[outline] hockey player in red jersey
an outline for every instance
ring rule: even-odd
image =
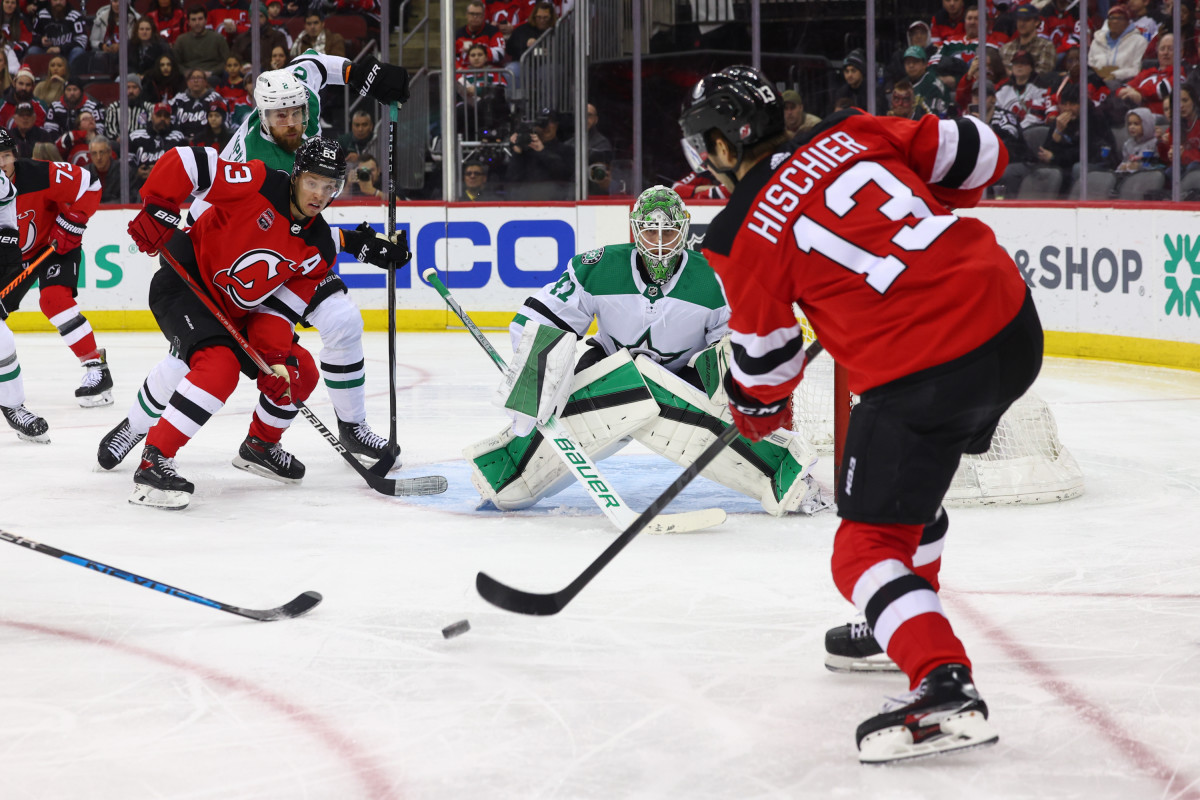
[[[709,169],[734,193],[707,230],[704,250],[723,282],[731,307],[733,362],[726,382],[735,420],[743,435],[755,439],[791,422],[790,399],[806,368],[802,334],[791,304],[798,303],[827,352],[848,371],[850,390],[862,396],[850,419],[837,486],[840,523],[831,567],[836,586],[867,618],[861,630],[908,675],[911,692],[859,726],[857,736],[861,761],[877,763],[991,744],[997,740],[971,676],[971,664],[936,595],[941,548],[948,521],[940,505],[963,453],[985,453],[1002,413],[1035,381],[1042,359],[1042,332],[1028,287],[990,229],[978,220],[953,216],[950,208],[973,205],[1007,165],[1007,153],[993,132],[970,116],[959,120],[883,118],[852,109],[833,115],[785,149],[782,102],[771,84],[750,67],[733,67],[706,77],[696,86],[681,120],[684,148],[694,169]]]
[[[164,248],[192,276],[272,367],[272,375],[260,374],[231,336],[164,259],[150,286],[150,308],[176,354],[190,367],[148,435],[130,502],[173,509],[186,507],[195,486],[180,476],[173,461],[177,452],[225,402],[237,384],[239,370],[257,378],[261,396],[248,434],[232,464],[246,471],[286,483],[298,483],[306,472],[303,464],[281,448],[280,439],[298,412],[293,401],[304,401],[319,378],[313,357],[297,343],[291,321],[261,303],[280,290],[288,291],[309,300],[342,249],[351,249],[359,260],[386,268],[402,266],[408,259],[407,248],[377,235],[365,224],[355,231],[332,230],[320,214],[345,186],[345,151],[334,141],[314,137],[299,147],[292,174],[268,169],[260,160],[242,163],[220,160],[213,149],[194,147],[172,149],[159,160],[141,191],[145,206],[129,225],[129,233],[142,252],[153,254]],[[178,231],[180,204],[190,197],[203,197],[211,206],[186,233]]]
[[[79,406],[91,407],[111,405],[113,384],[104,350],[98,347],[91,326],[76,302],[81,256],[81,240],[88,221],[99,205],[102,185],[83,168],[72,164],[18,158],[15,143],[7,131],[0,129],[0,168],[16,188],[19,231],[24,265],[0,273],[0,287],[6,286],[49,246],[55,251],[16,286],[4,299],[8,310],[13,312],[36,281],[40,287],[39,302],[41,310],[85,368],[85,375],[75,393]]]

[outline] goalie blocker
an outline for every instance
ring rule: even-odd
[[[699,389],[642,355],[635,360],[623,348],[554,385],[555,374],[563,374],[563,342],[547,332],[546,341],[525,353],[526,361],[516,360],[495,401],[509,411],[537,409],[543,421],[561,405],[562,386],[571,386],[560,418],[583,448],[597,462],[617,452],[632,439],[683,466],[689,465],[732,421],[721,380],[728,359],[725,340],[695,355],[689,363],[700,375],[704,390]],[[781,429],[756,444],[740,437],[700,474],[760,501],[764,509],[777,517],[792,511],[813,513],[830,505],[808,473],[818,454],[800,437]],[[462,451],[471,465],[472,480],[482,497],[504,511],[528,507],[560,491],[575,481],[567,466],[539,431],[519,435],[511,427]],[[534,349],[543,353],[541,384],[521,380],[518,363],[528,363],[527,356]],[[534,336],[522,336],[522,349]]]

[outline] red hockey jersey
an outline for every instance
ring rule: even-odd
[[[261,160],[242,163],[221,160],[212,148],[178,146],[161,156],[141,190],[142,197],[154,197],[184,203],[190,195],[211,204],[187,233],[193,244],[205,286],[232,321],[241,321],[284,285],[307,303],[319,283],[328,273],[340,249],[340,238],[320,215],[302,224],[292,220],[290,209],[290,176],[282,171],[268,169]],[[280,336],[290,341],[290,324],[280,316]]]
[[[70,210],[89,219],[97,210],[101,195],[101,184],[89,174],[85,168],[73,164],[26,159],[18,159],[15,164],[14,183],[18,193],[17,208],[20,238],[23,254],[27,259],[40,254],[48,244],[51,232],[58,216],[63,211]]]
[[[740,181],[729,203],[708,228],[703,251],[721,278],[732,312],[733,376],[752,395],[768,403],[788,396],[802,375],[802,336],[792,304],[797,302],[829,354],[848,370],[849,388],[857,393],[959,357],[986,342],[1019,312],[1027,288],[1019,271],[985,223],[951,214],[949,207],[974,205],[987,185],[999,178],[1007,164],[1007,152],[994,133],[973,117],[943,121],[929,114],[917,121],[874,116],[852,109],[828,117],[797,150],[764,159]]]

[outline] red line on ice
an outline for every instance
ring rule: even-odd
[[[1165,783],[1163,796],[1183,800],[1200,800],[1200,783],[1194,778],[1167,764],[1146,745],[1126,733],[1127,726],[1090,700],[1020,643],[966,600],[961,592],[948,591],[944,596],[952,600],[956,612],[969,619],[978,627],[1015,662],[1031,674],[1042,688],[1070,708],[1140,770]]]
[[[347,737],[318,715],[291,701],[242,678],[222,673],[213,669],[125,643],[118,643],[69,630],[31,623],[0,619],[0,625],[105,648],[152,661],[186,672],[226,689],[245,693],[300,727],[319,740],[347,764],[366,790],[366,796],[372,800],[395,800],[400,794],[386,776],[386,769],[363,752]]]

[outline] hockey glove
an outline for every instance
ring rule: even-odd
[[[370,97],[384,104],[403,103],[409,99],[409,80],[407,70],[401,66],[386,64],[374,58],[369,57],[360,62],[351,64],[347,82],[351,90],[362,96]]]
[[[724,387],[729,399],[729,406],[732,412],[734,422],[742,436],[752,441],[759,441],[778,429],[789,427],[792,421],[792,410],[791,395],[777,401],[767,403],[751,396],[734,380],[731,369],[724,377]]]
[[[51,232],[49,243],[58,254],[65,254],[80,248],[83,234],[86,228],[87,219],[85,215],[72,211],[63,211],[58,216]]]
[[[269,354],[264,353],[263,357],[272,369],[271,373],[261,373],[257,380],[257,385],[261,392],[278,405],[287,405],[291,403],[291,387],[293,382],[300,384],[300,371],[298,358],[289,354],[280,352]]]
[[[22,253],[19,242],[19,231],[15,228],[0,228],[0,275],[11,269],[19,269],[22,264]]]
[[[156,254],[177,230],[181,220],[179,206],[175,202],[152,196],[145,196],[143,208],[128,225],[128,233],[142,252],[152,255]]]
[[[374,265],[383,269],[399,269],[411,261],[412,255],[408,249],[406,232],[402,230],[397,233],[396,241],[389,241],[384,235],[377,233],[368,223],[363,222],[354,230],[342,229],[342,250],[361,262]]]

